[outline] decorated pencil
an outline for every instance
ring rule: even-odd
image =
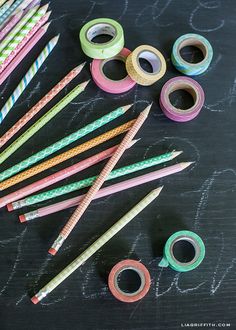
[[[0,123],[1,123],[12,108],[15,103],[21,95],[30,82],[36,74],[53,49],[56,45],[58,41],[59,37],[59,35],[49,41],[49,42],[32,65],[23,78],[6,103],[0,111]]]
[[[161,187],[153,190],[147,195],[137,204],[120,219],[109,229],[79,256],[63,270],[53,279],[38,292],[31,300],[35,305],[44,298],[69,276],[103,246],[133,219],[143,210],[155,199],[158,197],[163,187]]]

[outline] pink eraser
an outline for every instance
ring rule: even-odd
[[[20,214],[19,219],[21,223],[26,222],[26,220],[25,215],[21,215]]]
[[[48,252],[52,255],[54,255],[58,252],[53,248],[50,248]]]
[[[12,203],[8,203],[10,204],[7,204],[7,208],[9,212],[13,211],[13,207]]]
[[[39,299],[35,296],[34,295],[31,299],[31,301],[35,304],[37,304],[39,301]]]

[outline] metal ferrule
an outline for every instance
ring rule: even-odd
[[[27,221],[29,221],[39,217],[39,215],[37,210],[29,212],[25,214],[24,214],[26,222]]]

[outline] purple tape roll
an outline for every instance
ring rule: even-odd
[[[202,108],[204,103],[205,97],[204,92],[202,88],[198,82],[188,77],[181,76],[170,79],[166,82],[161,91],[160,98],[159,103],[160,101],[160,106],[164,114],[170,119],[174,121],[181,122],[185,122],[189,121],[193,119],[198,115]],[[194,101],[194,105],[190,108],[185,110],[179,109],[175,107],[171,104],[169,96],[173,92],[177,90],[184,90],[192,95]]]

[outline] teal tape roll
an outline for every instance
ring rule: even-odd
[[[210,64],[213,56],[213,50],[211,45],[207,39],[200,35],[196,34],[185,34],[176,40],[173,46],[171,57],[172,62],[176,69],[181,72],[189,76],[193,76],[198,75],[206,71]],[[191,63],[184,60],[180,54],[180,50],[187,46],[194,46],[198,48],[202,51],[204,58],[201,62],[195,63]]]
[[[202,240],[196,233],[189,231],[178,231],[169,237],[165,245],[164,250],[164,255],[162,259],[159,264],[160,267],[166,267],[170,266],[173,269],[180,272],[185,272],[190,271],[198,267],[203,260],[205,255],[205,246]],[[173,252],[173,248],[175,243],[182,240],[182,241],[186,241],[192,244],[195,250],[195,254],[194,258],[190,261],[185,263],[178,261],[175,257]]]
[[[111,19],[105,18],[98,18],[100,19],[95,19],[85,24],[82,28],[80,32],[80,40],[82,49],[86,55],[92,58],[97,59],[106,59],[112,57],[116,55],[121,51],[124,46],[124,35],[122,26],[117,22]],[[113,38],[109,41],[104,43],[98,43],[92,42],[93,38],[99,35],[109,35]]]

